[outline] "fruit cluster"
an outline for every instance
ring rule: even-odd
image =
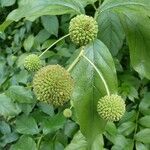
[[[111,96],[107,95],[101,98],[98,102],[97,109],[98,113],[101,117],[102,118],[108,121],[119,121],[125,112],[125,103],[123,99],[121,98],[122,97],[114,94],[111,95],[109,95]]]
[[[34,54],[30,54],[32,55],[27,56],[24,63],[24,67],[29,71],[37,71],[34,76],[33,81],[33,90],[38,100],[41,101],[51,104],[57,107],[59,106],[63,106],[66,102],[68,102],[71,97],[72,91],[73,93],[74,82],[69,72],[64,68],[59,65],[48,65],[41,68],[41,62],[40,57]],[[89,16],[83,15],[78,15],[70,21],[69,32],[70,37],[73,43],[74,43],[80,46],[84,46],[91,42],[97,37],[98,29],[98,25],[94,18]],[[108,95],[101,98],[98,102],[97,107],[97,111],[101,118],[106,120],[109,121],[119,121],[125,112],[125,105],[124,101],[120,96],[112,94],[113,95]],[[70,118],[73,112],[69,109],[65,109],[63,113],[65,117]]]
[[[48,66],[41,68],[35,75],[33,81],[33,88],[34,92],[37,97],[38,100],[44,101],[48,103],[52,104],[56,106],[61,106],[70,99],[70,98],[73,88],[74,83],[72,78],[71,77],[71,76],[64,68],[59,65],[48,65]]]
[[[95,21],[93,17],[91,17],[84,15],[78,15],[78,16],[72,19],[70,23],[69,29],[70,37],[72,41],[73,42],[78,45],[82,46],[86,45],[92,41],[97,37],[98,30],[98,26],[96,21]]]

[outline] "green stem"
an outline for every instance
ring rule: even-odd
[[[107,94],[108,95],[110,95],[110,92],[107,84],[102,74],[101,73],[92,61],[88,59],[85,55],[82,55],[94,68],[100,77],[105,87]]]
[[[40,146],[42,139],[44,136],[42,134],[37,143],[37,150],[40,150]]]
[[[99,0],[99,8],[97,8],[95,12],[94,19],[97,20],[97,18],[99,15],[100,8],[101,2],[101,0]]]
[[[138,121],[139,115],[139,111],[138,109],[136,116],[136,117],[135,124],[136,122],[134,133],[134,137],[135,137],[138,127]]]
[[[73,107],[73,101],[71,99],[70,104],[70,109],[74,108]]]
[[[99,0],[99,7],[101,4],[101,0]]]
[[[92,5],[95,10],[97,10],[97,9],[94,3]]]
[[[40,57],[45,54],[48,50],[60,41],[64,39],[70,35],[71,34],[68,34],[62,37],[56,41],[45,50],[39,57]]]
[[[78,62],[83,53],[84,49],[81,49],[81,50],[78,56],[77,57],[69,67],[67,70],[68,72],[72,70],[73,68]]]

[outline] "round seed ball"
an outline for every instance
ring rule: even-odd
[[[124,114],[125,112],[125,103],[123,99],[121,98],[122,97],[114,94],[113,94],[109,96],[108,95],[101,98],[98,102],[97,109],[98,113],[100,116],[102,118],[108,121],[119,121]]]
[[[34,54],[32,54],[28,55],[25,59],[24,63],[24,67],[29,71],[36,71],[40,69],[41,65],[41,61],[39,57],[40,56],[38,56]]]
[[[71,109],[68,108],[63,111],[63,115],[67,118],[70,118],[72,116],[72,112]]]
[[[59,65],[48,65],[48,66],[41,68],[35,75],[33,79],[33,90],[38,100],[47,102],[55,106],[61,106],[69,100],[71,96],[73,89],[73,85],[74,83],[72,78],[68,71],[67,71],[62,67]]]
[[[81,14],[83,15],[78,15],[71,20],[70,23],[69,29],[70,37],[72,41],[73,42],[78,45],[82,46],[86,45],[92,41],[97,37],[98,29],[98,25],[95,19],[94,21],[94,18],[86,15]]]

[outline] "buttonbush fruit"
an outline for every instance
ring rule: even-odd
[[[39,70],[39,69],[41,66],[41,61],[39,57],[40,56],[38,56],[34,54],[32,54],[28,55],[25,59],[24,63],[24,67],[29,71],[35,71]]]
[[[72,112],[71,109],[68,108],[63,111],[63,115],[67,118],[70,118],[72,116]]]
[[[98,113],[101,117],[102,118],[108,121],[116,121],[120,120],[123,115],[124,115],[125,111],[125,103],[123,99],[122,100],[121,96],[115,95],[113,94],[109,96],[108,95],[101,98],[98,102],[97,109]]]
[[[97,36],[98,31],[98,27],[97,22],[93,19],[95,18],[85,15],[81,14],[83,15],[79,15],[73,18],[70,22],[69,30],[70,36],[70,37],[72,41],[73,42],[78,45],[83,46],[87,44],[91,41],[95,39]]]
[[[38,100],[47,102],[48,103],[52,104],[55,106],[61,106],[70,99],[71,93],[72,95],[73,85],[73,80],[70,75],[69,72],[59,65],[48,65],[48,66],[41,68],[35,75],[33,79],[33,88],[34,92],[37,97]]]

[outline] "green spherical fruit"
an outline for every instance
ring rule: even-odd
[[[114,94],[113,94],[109,96],[108,95],[101,98],[98,102],[97,109],[98,113],[102,119],[104,119],[108,121],[119,121],[124,114],[125,112],[125,103],[123,99],[121,98],[122,97]]]
[[[34,54],[32,54],[28,55],[25,59],[24,63],[24,67],[29,71],[35,71],[39,70],[39,69],[41,66],[41,61],[39,57],[40,56],[38,56]]]
[[[47,102],[55,106],[61,106],[69,100],[71,96],[73,88],[73,84],[74,84],[73,80],[69,72],[59,65],[48,65],[48,66],[41,68],[35,75],[33,79],[33,88],[34,92],[37,97],[38,100]]]
[[[98,30],[98,25],[96,21],[95,22],[94,18],[86,15],[81,14],[83,15],[79,15],[73,18],[70,22],[69,31],[71,40],[76,44],[82,46],[86,45],[90,42],[94,40],[97,36]]]
[[[72,115],[72,111],[68,108],[63,111],[63,115],[67,118],[70,118]]]

